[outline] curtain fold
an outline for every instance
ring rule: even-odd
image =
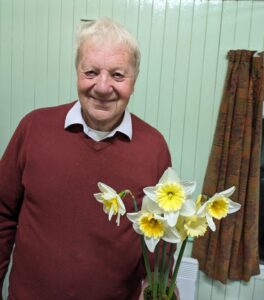
[[[215,232],[208,230],[205,236],[195,239],[192,253],[193,257],[198,259],[200,269],[210,277],[226,283],[228,279],[248,281],[252,275],[259,274],[258,235],[259,195],[260,163],[262,120],[262,104],[264,96],[264,52],[257,55],[255,51],[241,50],[231,50],[228,54],[228,66],[224,90],[219,112],[214,139],[203,185],[202,193],[211,196],[215,193],[222,191],[234,185],[237,191],[230,197],[234,201],[238,202],[242,205],[241,210],[215,223],[217,228]]]

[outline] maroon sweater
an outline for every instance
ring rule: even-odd
[[[144,187],[155,185],[164,171],[170,164],[170,157],[166,143],[159,132],[132,114],[133,137],[131,141],[119,132],[112,138],[97,143],[84,134],[80,125],[74,125],[65,131],[64,126],[65,116],[73,104],[67,104],[56,107],[37,110],[27,115],[21,122],[14,134],[0,162],[0,288],[7,269],[13,245],[15,243],[12,268],[10,277],[9,300],[66,300],[70,299],[85,300],[137,299],[140,291],[140,283],[144,272],[141,259],[140,239],[125,216],[121,220],[119,228],[115,223],[115,216],[110,223],[108,217],[103,211],[101,204],[94,199],[93,194],[98,192],[97,182],[101,181],[118,191],[128,188],[132,190],[140,204]],[[124,202],[128,211],[133,211],[132,201],[127,197]]]

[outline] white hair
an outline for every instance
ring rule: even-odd
[[[135,73],[135,77],[137,77],[139,70],[140,60],[141,56],[139,46],[137,41],[131,33],[127,31],[124,27],[107,17],[103,17],[99,19],[94,21],[83,21],[80,25],[77,32],[76,37],[75,67],[77,68],[79,62],[80,56],[80,50],[82,46],[86,41],[90,41],[95,44],[109,42],[112,44],[117,45],[123,44],[127,46],[134,60]]]

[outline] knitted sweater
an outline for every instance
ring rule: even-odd
[[[97,143],[86,136],[79,125],[74,125],[65,131],[64,124],[66,115],[73,103],[55,107],[35,110],[22,119],[11,140],[0,162],[0,288],[5,275],[14,243],[13,264],[10,277],[9,299],[24,300],[66,300],[70,299],[85,300],[138,299],[141,281],[144,274],[141,258],[140,240],[126,217],[121,218],[120,227],[116,226],[115,217],[109,222],[108,217],[103,211],[101,204],[95,200],[93,194],[99,192],[96,182],[100,181],[119,191],[129,188],[134,194],[140,206],[144,187],[155,185],[164,171],[171,163],[167,145],[160,133],[132,114],[133,137],[131,141],[121,133],[117,133],[114,137]],[[132,202],[127,195],[124,201],[128,212],[134,211]]]

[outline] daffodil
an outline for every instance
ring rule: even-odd
[[[115,190],[103,183],[99,182],[98,184],[99,190],[100,188],[101,193],[98,193],[94,194],[94,196],[98,202],[102,203],[103,205],[103,209],[106,214],[108,214],[109,221],[110,221],[113,215],[117,215],[116,222],[119,227],[120,223],[120,216],[125,214],[126,213],[126,209],[124,204],[120,196]]]
[[[181,181],[177,173],[173,169],[169,167],[164,173],[156,186],[144,188],[144,192],[150,199],[156,203],[162,211],[168,223],[172,227],[176,225],[177,219],[180,213],[186,216],[193,214],[193,210],[189,203],[186,199],[190,197],[194,190],[196,185],[194,181]]]
[[[227,214],[233,213],[239,210],[241,206],[240,204],[233,201],[229,198],[234,192],[235,191],[235,187],[234,186],[230,188],[219,193],[215,194],[198,209],[197,214],[198,216],[203,217],[205,216],[207,220],[208,225],[212,231],[216,230],[215,222],[214,224],[213,218],[220,220],[221,219],[227,216]]]
[[[139,234],[143,235],[146,245],[150,252],[154,252],[156,246],[160,239],[172,243],[176,243],[180,241],[180,238],[175,228],[168,226],[167,221],[161,214],[161,209],[151,200],[145,196],[143,199],[141,211],[133,213],[127,213],[128,219],[133,223],[133,227],[135,231]]]
[[[195,237],[202,236],[206,233],[208,225],[206,219],[206,217],[199,217],[195,214],[187,217],[181,216],[180,215],[177,221],[176,228],[180,235],[182,241],[186,239],[188,237]]]

